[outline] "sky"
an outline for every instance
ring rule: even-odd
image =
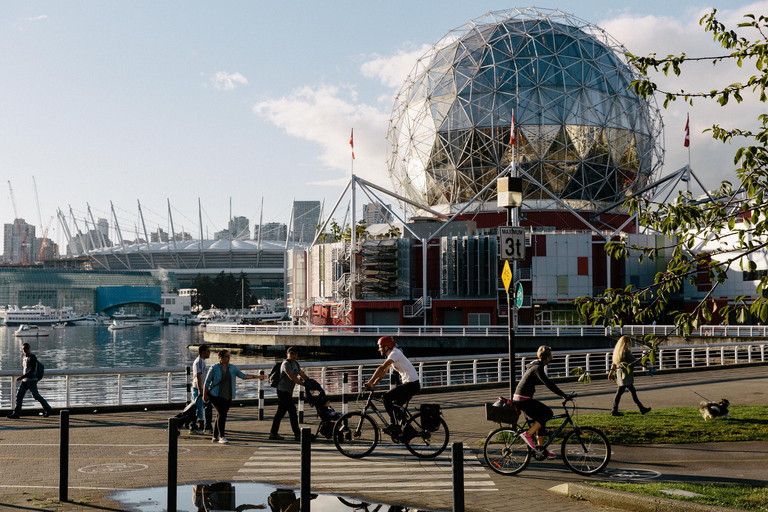
[[[198,200],[202,206],[203,232],[207,236],[225,228],[231,215],[249,217],[252,223],[289,222],[292,200],[324,200],[326,215],[338,199],[352,173],[392,190],[387,170],[387,130],[395,95],[419,57],[451,30],[489,12],[516,7],[508,2],[451,0],[367,2],[353,1],[306,2],[226,1],[133,1],[129,2],[5,0],[0,3],[0,223],[10,223],[17,216],[36,226],[38,238],[48,225],[50,238],[62,244],[64,238],[55,213],[72,211],[83,230],[89,204],[93,217],[111,219],[110,200],[126,239],[141,229],[136,207],[140,201],[148,231],[168,230],[169,201],[175,230],[199,234]],[[768,2],[720,1],[708,4],[688,0],[631,2],[570,0],[536,7],[559,9],[601,27],[634,54],[722,55],[722,51],[697,23],[703,14],[716,7],[723,22],[736,24],[744,13],[768,13]],[[679,102],[662,112],[666,153],[662,177],[688,164],[688,152],[683,146],[685,119],[691,115],[691,167],[709,189],[732,176],[734,146],[724,146],[702,131],[712,125],[751,127],[765,106],[749,98],[744,104],[724,109],[700,100],[692,107]],[[660,81],[674,90],[710,89],[747,78],[751,70],[697,63],[677,81]],[[348,138],[353,127],[355,159],[352,163]],[[360,193],[358,206],[369,201]]]

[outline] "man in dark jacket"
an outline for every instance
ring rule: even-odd
[[[27,391],[31,391],[32,395],[43,407],[43,416],[48,417],[52,411],[48,403],[39,393],[37,386],[38,382],[37,373],[37,361],[36,357],[31,351],[29,343],[23,343],[22,350],[24,355],[23,360],[23,374],[15,380],[21,382],[16,397],[16,405],[14,411],[7,417],[12,419],[19,418],[22,408],[23,399]]]

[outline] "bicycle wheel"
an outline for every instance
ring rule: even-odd
[[[485,461],[492,470],[500,474],[507,475],[513,475],[518,473],[527,467],[531,459],[531,453],[528,446],[520,435],[520,431],[511,427],[501,427],[491,432],[486,438],[483,451]]]
[[[444,451],[447,446],[449,439],[449,431],[447,425],[441,417],[436,428],[426,429],[422,426],[421,414],[415,414],[405,425],[402,438],[407,449],[415,456],[421,458],[434,458]]]
[[[610,461],[611,449],[609,441],[601,431],[592,427],[577,427],[564,437],[561,447],[561,452],[565,465],[571,470],[580,475],[589,475],[594,474],[604,469]]]
[[[333,433],[334,444],[342,454],[351,458],[361,458],[371,453],[377,445],[379,438],[379,430],[374,420],[369,416],[360,412],[354,412],[344,415],[335,422]]]

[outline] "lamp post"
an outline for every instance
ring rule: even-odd
[[[525,250],[524,229],[519,227],[518,209],[522,204],[522,178],[516,177],[502,177],[497,179],[497,198],[498,206],[506,208],[507,212],[506,226],[499,227],[500,258],[505,261],[505,268],[502,276],[507,294],[508,318],[508,339],[510,390],[510,400],[513,396],[516,384],[515,351],[515,337],[514,306],[511,298],[510,287],[516,273],[517,261],[525,260]],[[512,261],[512,269],[509,271],[509,261]]]

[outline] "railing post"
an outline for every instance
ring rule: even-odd
[[[322,388],[324,389],[327,387],[326,384],[326,368],[324,365],[321,369],[320,383]]]
[[[70,407],[71,393],[70,379],[70,375],[66,375],[65,380],[65,405],[68,409]],[[15,396],[14,390],[12,384],[12,392],[11,397]],[[12,382],[14,381],[12,378]]]
[[[362,388],[364,383],[363,378],[363,365],[359,365],[358,368],[358,372],[357,389],[358,393]]]
[[[497,382],[502,382],[503,380],[503,376],[502,372],[503,368],[503,358],[498,358],[497,361]]]
[[[68,502],[68,480],[69,458],[69,410],[60,410],[60,442],[59,465],[59,502]]]
[[[118,380],[117,384],[118,390],[118,405],[122,405],[122,398],[123,392],[122,394],[123,382],[123,374],[121,373],[122,374],[118,374]]]
[[[168,371],[167,378],[167,401],[170,405],[172,402],[172,373]]]
[[[192,387],[191,371],[191,367],[187,366],[186,369],[186,402],[190,402],[191,401],[192,393],[191,389]]]
[[[349,389],[348,374],[346,371],[343,375],[342,392],[342,414],[348,414],[348,397]]]
[[[476,359],[474,360],[473,361],[473,378],[472,383],[477,385],[478,381],[478,360]]]
[[[303,427],[301,431],[301,454],[300,477],[300,508],[301,512],[310,512],[311,492],[311,482],[310,478],[311,470],[311,429],[308,427]]]
[[[265,404],[264,389],[264,380],[259,379],[258,384],[258,421],[263,421],[264,417],[264,408]],[[265,374],[264,370],[260,370],[258,375],[262,376]]]
[[[691,351],[691,368],[695,368],[695,363],[696,365],[695,358],[695,348],[692,348]]]
[[[664,360],[663,357],[664,349],[659,348],[659,358],[658,362],[659,366],[659,370],[663,370],[664,369],[663,360]]]
[[[586,356],[585,360],[586,372],[591,372],[591,368],[590,355],[592,354],[587,353]]]
[[[178,420],[175,416],[168,419],[168,460],[167,483],[167,511],[177,511],[177,465],[178,447],[177,443],[178,435]]]
[[[710,366],[711,362],[710,361],[710,348],[708,345],[705,350],[706,364],[706,366]]]
[[[720,347],[721,361],[721,366],[725,366],[725,347],[723,346]]]
[[[464,474],[464,463],[463,442],[454,442],[452,445],[451,456],[452,476],[453,498],[453,512],[465,512]]]
[[[737,344],[735,347],[734,345],[734,364],[738,364],[739,360],[739,348]]]
[[[451,379],[451,361],[446,362],[446,385],[450,387]]]
[[[418,366],[418,373],[420,381],[422,386],[424,386],[424,379],[423,375],[424,367],[424,363],[422,362],[420,362]]]
[[[753,346],[749,345],[747,347],[747,361],[748,363],[752,363],[752,347]]]

